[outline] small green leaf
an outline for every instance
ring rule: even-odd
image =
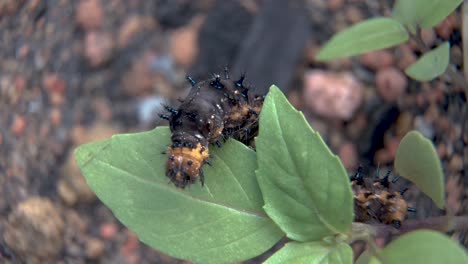
[[[257,176],[265,202],[264,208],[267,213],[287,235],[291,239],[299,241],[311,241],[318,240],[326,236],[348,232],[353,220],[353,198],[348,177],[339,159],[330,151],[317,132],[312,130],[302,114],[293,108],[282,93],[276,86],[272,86],[267,96],[260,116],[259,135],[256,139],[258,166]]]
[[[266,260],[265,264],[280,264],[284,263],[293,264],[312,264],[317,263],[352,264],[353,256],[352,250],[348,244],[342,243],[335,245],[329,245],[319,242],[300,243],[296,242],[290,242]]]
[[[441,22],[461,4],[464,0],[398,0],[395,4],[393,10],[393,17],[409,28],[414,32],[417,26],[424,28],[429,28],[435,26]]]
[[[342,57],[352,56],[379,49],[390,47],[407,41],[409,37],[407,32],[403,26],[398,21],[388,18],[372,18],[354,25],[334,35],[325,45],[320,51],[316,58],[319,61],[324,61]]]
[[[421,57],[414,63],[405,69],[405,73],[412,78],[421,81],[429,81],[439,76],[445,72],[447,67],[449,63],[450,51],[450,46],[449,42],[445,42],[433,50],[428,52]]]
[[[212,167],[204,167],[206,180],[204,188],[198,182],[182,190],[175,187],[165,175],[165,164],[167,157],[160,153],[168,147],[170,134],[166,127],[143,133],[118,135],[108,140],[84,145],[74,151],[79,165],[88,183],[98,196],[113,212],[120,221],[137,234],[142,241],[154,248],[174,257],[204,263],[222,263],[246,260],[264,252],[277,242],[284,234],[268,217],[262,209],[263,202],[260,190],[255,178],[256,153],[235,140],[230,140],[220,149],[209,149],[214,158]]]
[[[413,182],[418,188],[432,199],[439,208],[443,208],[445,203],[445,198],[444,175],[441,167],[440,160],[437,155],[436,151],[431,141],[425,138],[422,134],[417,131],[411,131],[402,139],[396,153],[395,161],[394,165],[397,172],[403,177]]]
[[[438,232],[426,230],[419,230],[404,235],[391,243],[380,252],[377,255],[378,259],[382,261],[382,263],[401,263],[424,264],[438,264],[442,263],[451,264],[468,263],[468,257],[464,248],[454,241],[446,236]]]

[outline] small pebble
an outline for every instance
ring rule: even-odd
[[[21,94],[26,88],[27,82],[25,78],[21,76],[17,76],[14,81],[15,85],[15,92]]]
[[[121,251],[124,256],[133,255],[139,247],[140,244],[139,243],[138,237],[129,230],[127,228],[127,235],[128,233],[127,241],[122,245],[121,250]]]
[[[132,39],[139,31],[143,29],[143,19],[139,16],[129,16],[131,17],[127,18],[123,25],[121,26],[120,31],[118,37],[118,44],[120,48],[126,47],[130,42]]]
[[[66,88],[66,84],[64,80],[58,75],[54,73],[49,73],[44,76],[42,83],[45,89],[50,93],[57,93],[62,94],[65,92]]]
[[[155,121],[155,118],[159,118],[156,114],[164,111],[162,106],[164,102],[164,98],[162,98],[159,96],[152,96],[150,97],[144,97],[138,101],[137,109],[138,113],[139,122],[144,125]]]
[[[87,256],[91,259],[97,259],[102,256],[105,250],[105,246],[104,242],[96,238],[88,238],[86,241],[85,245],[86,247],[85,251]]]
[[[350,125],[347,126],[347,133],[351,139],[356,140],[357,140],[361,137],[363,132],[367,127],[368,123],[367,119],[367,115],[361,112],[358,112],[356,116]]]
[[[347,171],[355,170],[357,168],[358,162],[358,155],[356,147],[353,143],[348,142],[343,144],[342,144],[339,150],[339,156],[344,166]]]
[[[428,124],[422,116],[416,116],[414,120],[414,128],[417,130],[426,137],[426,138],[431,139],[434,137],[434,131],[433,127],[429,122]]]
[[[110,240],[114,239],[117,234],[118,230],[118,228],[115,223],[109,222],[111,223],[105,223],[100,226],[100,235],[103,239]]]
[[[435,31],[431,28],[424,28],[426,29],[421,29],[421,37],[423,41],[427,47],[432,47],[434,44],[437,38]]]
[[[4,239],[7,246],[20,255],[34,259],[40,259],[44,261],[43,263],[49,263],[46,260],[52,259],[59,254],[63,246],[63,236],[64,222],[58,208],[47,198],[31,196],[31,197],[17,205],[8,216],[8,221],[4,233]]]
[[[370,69],[375,71],[392,66],[394,63],[394,57],[392,53],[388,50],[378,50],[374,51],[365,53],[360,56],[359,57],[360,62],[366,67]]]
[[[376,83],[377,89],[382,98],[387,102],[396,102],[404,93],[406,89],[407,85],[407,78],[402,72],[395,68],[391,67],[392,68],[388,68],[382,69],[377,72],[376,79]]]
[[[439,143],[437,146],[436,150],[438,155],[438,156],[441,160],[446,158],[447,156],[447,148],[445,144],[443,143]]]
[[[62,199],[67,205],[72,206],[79,202],[82,203],[90,203],[95,201],[96,197],[95,193],[94,193],[86,182],[76,162],[74,155],[69,155],[62,169],[62,176],[59,181],[57,185],[57,191],[59,195]]]
[[[384,148],[377,151],[376,152],[374,158],[374,163],[377,164],[386,164],[393,161],[389,152]]]
[[[195,17],[189,25],[185,27],[178,29],[171,34],[170,39],[170,52],[176,64],[180,65],[184,67],[188,67],[192,65],[199,51],[198,44],[198,32],[202,24],[204,19],[201,17]]]
[[[417,58],[409,44],[403,44],[399,46],[398,51],[399,58],[397,63],[398,67],[401,71],[403,71],[412,64],[416,62]]]
[[[85,37],[84,57],[86,58],[90,66],[97,67],[101,66],[110,60],[111,56],[113,52],[114,45],[114,41],[110,33],[93,31],[87,33]]]
[[[98,29],[102,26],[104,14],[100,0],[81,0],[78,5],[77,8],[76,20],[78,24],[86,30],[94,30]]]
[[[454,29],[456,28],[457,24],[457,17],[452,14],[446,18],[438,25],[435,28],[436,31],[439,36],[440,37],[445,40],[448,40]]]
[[[390,160],[394,160],[398,147],[400,143],[400,139],[395,137],[394,137],[385,142],[385,147],[387,151],[388,155],[388,157]]]
[[[407,134],[407,133],[413,129],[413,115],[411,112],[407,111],[406,111],[402,113],[401,113],[398,118],[396,122],[396,134],[398,137],[402,137]]]
[[[460,172],[463,168],[463,159],[460,155],[456,154],[454,154],[450,160],[448,167],[450,172],[455,173],[456,173]]]
[[[463,185],[463,183],[460,183],[460,175],[455,173],[448,176],[446,182],[445,190],[446,196],[446,209],[451,213],[455,214],[459,213],[461,208],[462,208],[463,194],[464,190]]]
[[[119,48],[123,48],[127,46],[134,38],[138,33],[144,30],[154,30],[156,25],[154,20],[150,17],[145,17],[133,15],[133,16],[128,17],[121,27],[118,36],[118,44]]]
[[[51,124],[54,126],[58,126],[61,122],[62,117],[62,113],[60,109],[58,108],[52,108],[51,113],[50,111],[50,116]]]
[[[109,101],[102,99],[96,99],[93,103],[93,107],[94,107],[97,113],[100,120],[106,122],[110,122],[112,119],[113,114],[112,107]]]
[[[11,126],[11,130],[14,135],[19,136],[23,134],[26,128],[27,124],[27,122],[25,117],[20,115],[16,115],[18,116],[15,116],[14,120]]]
[[[363,20],[364,18],[364,17],[360,9],[355,5],[348,5],[347,9],[346,10],[345,9],[347,20],[353,24],[355,24]]]
[[[153,53],[148,51],[133,60],[129,70],[126,71],[122,80],[123,91],[124,91],[126,95],[138,97],[142,97],[147,96],[154,94],[154,89],[155,77],[153,73],[151,68],[151,64],[157,57],[157,55]]]
[[[290,91],[288,95],[288,99],[289,101],[295,108],[300,109],[302,108],[302,98],[300,92],[296,89],[294,89]]]
[[[333,11],[335,11],[343,7],[345,0],[329,0],[327,1],[328,3],[328,8]]]
[[[330,118],[335,118],[345,120],[350,120],[361,103],[363,98],[363,88],[361,83],[352,75],[348,73],[335,73],[318,70],[306,72],[304,84],[304,107],[308,108],[322,116]]]

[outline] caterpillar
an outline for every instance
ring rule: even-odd
[[[355,221],[360,222],[368,222],[372,220],[386,224],[390,224],[399,229],[401,225],[406,218],[408,212],[415,212],[414,208],[409,207],[403,196],[407,189],[400,191],[390,190],[391,188],[389,178],[391,171],[390,171],[381,179],[365,179],[362,172],[362,167],[359,167],[355,175],[350,178],[354,196]]]
[[[190,76],[186,77],[192,87],[189,93],[177,109],[165,105],[168,114],[161,114],[160,117],[169,121],[169,125],[171,132],[171,143],[166,152],[168,156],[166,164],[166,175],[178,188],[183,188],[199,179],[203,187],[205,180],[203,172],[203,166],[210,163],[209,144],[215,144],[221,147],[222,141],[231,137],[248,145],[258,133],[258,119],[264,100],[264,95],[256,95],[250,87],[244,84],[245,77],[243,73],[238,80],[231,80],[227,68],[225,68],[223,78],[218,74],[205,81],[197,82]]]

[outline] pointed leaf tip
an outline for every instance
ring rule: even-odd
[[[374,18],[363,21],[348,28],[334,35],[322,48],[316,58],[317,61],[325,61],[345,57],[352,56],[375,50],[391,47],[407,41],[409,36],[404,27],[397,21],[393,19],[380,17],[382,18]]]
[[[256,141],[258,164],[257,176],[265,203],[264,209],[277,225],[292,239],[299,241],[310,241],[320,239],[326,236],[347,232],[353,220],[353,199],[348,177],[340,161],[329,149],[318,134],[312,130],[302,114],[291,106],[284,95],[276,86],[272,86],[266,98],[260,117],[260,131]]]
[[[417,131],[411,131],[402,139],[396,153],[395,162],[395,169],[401,176],[411,181],[423,192],[430,197],[439,208],[444,208],[445,202],[445,187],[444,176],[440,162],[440,161],[432,142]]]
[[[428,52],[421,57],[414,63],[405,69],[405,73],[412,78],[416,80],[423,81],[429,81],[441,75],[445,72],[447,67],[449,63],[450,53],[450,46],[449,42],[445,42],[433,50]]]

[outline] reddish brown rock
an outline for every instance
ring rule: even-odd
[[[108,62],[111,57],[114,47],[112,35],[110,33],[93,31],[86,34],[84,42],[84,56],[87,60],[90,66],[95,67],[99,67]]]
[[[66,82],[58,75],[54,73],[49,73],[44,76],[42,83],[45,89],[47,90],[50,102],[55,106],[59,106],[64,104],[65,102],[65,98]]]
[[[364,18],[364,16],[360,9],[355,5],[349,5],[346,10],[345,12],[346,14],[347,20],[353,24],[355,24],[363,20]]]
[[[105,246],[104,242],[96,238],[88,238],[85,243],[85,250],[87,257],[88,257],[95,260],[102,256],[105,250]]]
[[[320,115],[325,117],[349,120],[362,102],[363,94],[362,84],[352,75],[348,73],[334,73],[317,70],[308,72],[305,76],[304,101],[305,106]]]
[[[132,64],[129,70],[125,74],[124,78],[122,78],[122,84],[125,94],[132,96],[144,96],[149,95],[154,93],[154,84],[156,76],[152,71],[150,67],[152,61],[154,61],[157,57],[156,55],[150,52],[145,52],[143,55],[135,59]]]
[[[349,171],[354,170],[357,168],[358,162],[358,158],[359,158],[357,150],[355,145],[349,142],[342,144],[339,150],[339,156],[345,168]]]
[[[452,156],[449,163],[448,168],[450,172],[456,173],[460,172],[463,168],[463,158],[459,155],[456,154]]]
[[[171,33],[170,40],[170,52],[176,63],[184,67],[188,67],[192,65],[194,61],[198,54],[198,32],[201,25],[204,19],[201,17],[195,17],[189,25],[185,27],[178,29]]]
[[[413,129],[413,123],[414,117],[412,113],[408,111],[404,111],[406,112],[401,113],[396,122],[396,134],[398,137],[402,137],[406,135],[407,133]]]
[[[18,11],[20,7],[24,4],[24,0],[2,0],[0,3],[0,17],[6,15],[11,15]]]
[[[361,55],[359,58],[361,63],[368,68],[373,70],[376,71],[393,65],[394,63],[394,57],[392,53],[390,51],[386,50],[378,50],[370,52]]]
[[[425,29],[421,29],[421,38],[427,47],[431,47],[435,42],[437,38],[435,31],[431,28],[427,28]]]
[[[87,31],[92,30],[96,30],[102,27],[103,19],[104,15],[102,5],[100,0],[81,0],[77,7],[76,19],[77,23]]]
[[[100,235],[103,239],[110,240],[114,239],[118,232],[119,231],[118,228],[115,223],[104,223],[106,224],[102,224],[100,228]]]
[[[130,16],[124,23],[121,27],[119,32],[118,39],[118,45],[120,49],[127,46],[138,33],[144,30],[153,30],[156,25],[155,21],[150,17],[134,16]]]
[[[63,236],[64,222],[58,209],[49,199],[40,197],[31,197],[24,201],[14,208],[13,212],[8,217],[8,222],[4,234],[5,243],[14,251],[18,254],[26,257],[28,263],[40,262],[45,263],[52,259],[59,254],[63,246]]]
[[[387,102],[394,102],[401,97],[404,93],[406,89],[407,85],[407,79],[405,75],[400,71],[393,67],[389,68],[382,69],[377,72],[376,79],[376,85],[379,93],[382,98]]]
[[[463,185],[460,181],[460,177],[459,173],[454,175],[449,175],[446,182],[445,191],[447,195],[446,200],[446,205],[447,209],[451,214],[455,214],[459,213],[462,207],[461,201],[463,201],[463,196],[464,190]]]
[[[337,10],[343,7],[345,1],[343,0],[328,0],[328,8],[333,11]]]
[[[21,115],[16,115],[11,126],[11,130],[14,135],[19,136],[23,134],[25,130],[27,125],[27,121],[25,117]]]
[[[57,126],[61,123],[62,117],[62,113],[60,109],[55,107],[51,109],[50,113],[50,117],[51,123],[53,126]]]
[[[47,73],[49,74],[45,74],[45,75],[42,82],[44,87],[48,92],[53,93],[58,93],[62,94],[64,93],[66,88],[66,84],[64,80],[58,75],[54,73]]]
[[[88,185],[85,180],[81,173],[77,164],[76,163],[74,155],[69,155],[69,156],[62,170],[62,177],[57,184],[57,191],[60,197],[67,205],[72,206],[78,203],[88,203],[93,202],[96,198],[95,194]]]
[[[440,24],[435,27],[435,30],[440,37],[445,40],[448,40],[453,31],[457,26],[457,18],[456,16],[452,14],[443,20]]]
[[[398,61],[398,68],[403,71],[409,66],[414,63],[417,59],[417,58],[409,44],[404,44],[399,46],[398,51],[399,60]]]

